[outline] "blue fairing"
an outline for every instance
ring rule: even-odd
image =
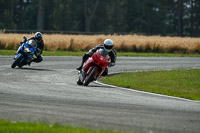
[[[26,43],[23,43],[18,49],[17,51],[18,55],[17,53],[14,59],[16,60],[21,54],[22,58],[21,60],[18,64],[18,66],[23,67],[21,66],[25,65],[31,61],[35,52],[37,47],[35,45],[35,47],[30,44]]]

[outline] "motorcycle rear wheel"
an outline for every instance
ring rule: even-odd
[[[97,71],[96,68],[93,68],[91,72],[85,79],[83,83],[84,86],[86,86],[95,79],[94,78],[94,77]]]
[[[11,66],[11,68],[15,68],[21,60],[23,58],[21,57],[23,56],[19,55],[16,60],[15,60]]]

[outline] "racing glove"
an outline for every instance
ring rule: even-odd
[[[21,44],[25,43],[27,40],[27,39],[24,35],[22,42],[21,40]]]
[[[92,56],[92,54],[93,53],[89,52],[85,54],[85,57],[88,58]]]

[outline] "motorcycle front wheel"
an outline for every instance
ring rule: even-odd
[[[23,55],[20,55],[16,58],[18,59],[14,59],[16,60],[12,63],[11,68],[15,68],[19,63],[23,57],[21,56]]]
[[[102,74],[101,75],[101,76],[105,76],[108,75],[108,68],[106,68]]]
[[[85,79],[83,83],[84,86],[86,86],[95,79],[94,78],[94,77],[97,71],[96,68],[93,68],[91,72],[90,74],[89,72],[89,74]]]
[[[83,85],[82,81],[81,80],[79,75],[77,82],[78,85]]]

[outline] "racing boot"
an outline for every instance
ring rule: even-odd
[[[81,63],[81,66],[77,68],[76,69],[80,71],[81,70],[83,65]]]
[[[31,62],[29,62],[28,64],[30,67]]]
[[[84,63],[92,54],[87,53],[83,55],[82,60],[80,67],[76,68],[76,69],[80,71],[82,68]]]

